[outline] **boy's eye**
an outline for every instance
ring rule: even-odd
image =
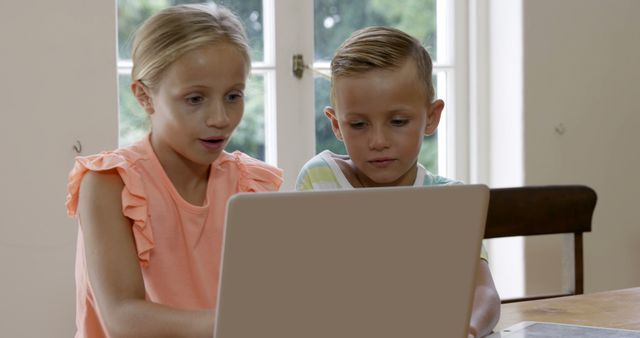
[[[204,101],[204,97],[200,95],[193,95],[188,97],[187,96],[186,100],[189,104],[196,105],[201,103]]]
[[[407,124],[408,122],[408,120],[406,119],[394,119],[392,120],[391,121],[391,125],[394,126],[403,126]]]
[[[356,129],[361,129],[365,127],[366,125],[366,123],[361,121],[356,121],[358,122],[350,122],[349,125],[351,128]]]

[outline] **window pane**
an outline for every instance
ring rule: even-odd
[[[123,60],[127,60],[131,59],[131,41],[136,28],[147,18],[157,11],[172,5],[181,4],[204,3],[215,3],[223,5],[231,10],[239,16],[243,23],[249,39],[251,50],[251,57],[253,61],[262,61],[264,53],[263,42],[263,35],[262,0],[222,1],[182,0],[118,0],[118,27],[119,59]]]
[[[239,1],[227,0],[225,1],[216,2],[230,9],[240,17],[245,28],[250,44],[252,61],[259,62],[264,61],[263,22],[263,15],[262,0],[245,0]]]
[[[239,150],[253,157],[265,161],[265,137],[264,114],[264,76],[261,74],[252,74],[248,80],[245,92],[245,104],[244,115],[239,125],[236,129],[230,141],[225,150],[231,152],[235,150]]]
[[[438,174],[438,157],[437,132],[432,135],[424,137],[422,146],[421,150],[419,154],[418,161],[429,171],[434,174]]]
[[[333,133],[330,122],[323,112],[324,107],[330,105],[330,81],[325,78],[315,76],[315,110],[316,146],[316,154],[326,149],[338,154],[346,154],[345,148],[342,142],[336,139],[335,135]]]
[[[141,139],[149,130],[149,122],[147,114],[142,109],[131,92],[130,87],[131,77],[129,73],[124,74],[119,74],[119,103],[120,107],[119,114],[119,146],[122,147],[129,145]]]
[[[169,5],[169,0],[155,0],[157,1],[147,0],[140,1],[138,0],[118,0],[118,55],[120,60],[131,60],[131,44],[135,30],[143,21],[154,13]]]
[[[438,131],[437,131],[431,135],[425,136],[422,140],[422,147],[418,156],[418,161],[431,172],[437,175],[438,173]],[[434,88],[436,88],[436,97],[443,98],[446,93],[441,93],[437,90],[442,87],[442,83],[438,84],[438,74],[433,74],[432,79]],[[446,117],[443,112],[438,129],[445,127],[443,122],[445,121]]]
[[[336,0],[315,0],[314,22],[315,36],[315,62],[322,62],[330,61],[334,51],[353,31],[368,26],[377,25],[392,26],[404,31],[420,40],[436,61],[436,0],[408,0],[404,1],[388,0],[352,0],[348,1]]]

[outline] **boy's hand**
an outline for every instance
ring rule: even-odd
[[[468,334],[468,338],[477,338],[477,329],[473,326],[472,325],[469,327]]]

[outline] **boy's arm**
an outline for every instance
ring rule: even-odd
[[[491,333],[497,323],[500,316],[500,300],[494,284],[488,264],[485,260],[480,259],[476,277],[476,284],[469,331],[469,337],[482,337]]]
[[[83,179],[80,192],[78,217],[80,221],[84,242],[88,276],[101,317],[104,326],[108,333],[112,337],[211,337],[213,333],[214,311],[193,311],[179,310],[145,300],[145,287],[133,238],[131,221],[123,215],[121,195],[124,185],[118,173],[113,170],[106,172],[88,172]]]

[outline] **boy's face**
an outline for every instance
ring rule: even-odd
[[[441,99],[429,104],[422,84],[418,82],[414,60],[408,60],[400,69],[386,70],[374,70],[353,76],[336,78],[334,82],[334,108],[326,108],[325,113],[331,122],[334,133],[338,139],[344,142],[357,176],[364,186],[381,186],[412,185],[415,179],[417,159],[424,135],[432,134],[436,130],[444,104]]]

